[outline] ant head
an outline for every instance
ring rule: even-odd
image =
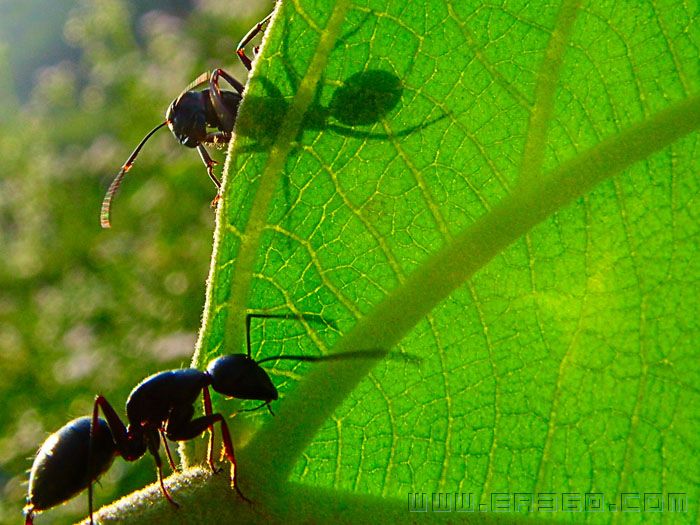
[[[205,111],[206,103],[204,92],[187,91],[171,103],[166,113],[166,120],[170,129],[181,144],[188,147],[195,148],[205,140],[207,134],[206,125],[206,115]]]
[[[208,364],[207,371],[211,379],[211,385],[214,391],[224,395],[241,399],[257,400],[267,402],[278,400],[278,393],[269,376],[254,360],[244,354],[230,354],[213,360]]]

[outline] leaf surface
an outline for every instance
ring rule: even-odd
[[[558,517],[542,511],[543,502],[560,510],[571,493],[577,510],[604,501],[600,521],[620,521],[620,504],[645,510],[633,519],[649,518],[656,493],[666,506],[670,494],[682,493],[695,502],[700,494],[700,408],[698,342],[699,223],[698,130],[700,123],[699,14],[683,2],[504,2],[497,4],[339,0],[333,4],[296,0],[279,6],[248,86],[229,157],[223,202],[219,211],[206,308],[195,364],[201,367],[216,355],[244,351],[244,314],[249,309],[320,315],[334,325],[269,321],[253,325],[254,357],[384,348],[390,359],[340,361],[314,365],[279,362],[270,372],[283,397],[274,407],[278,417],[237,417],[231,423],[238,435],[241,483],[279,519],[305,522],[327,507],[350,521],[373,515],[363,505],[381,496],[400,519],[411,519],[405,504],[408,493],[458,493],[468,498],[451,504],[482,505],[485,510],[514,509],[517,493],[538,517]],[[301,489],[308,500],[289,515],[281,503]],[[698,520],[697,505],[678,519]],[[229,414],[232,406],[218,399],[216,408]]]

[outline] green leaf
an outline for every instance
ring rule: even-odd
[[[174,522],[197,522],[210,515],[220,519],[311,521],[409,521],[408,493],[460,493],[489,510],[511,509],[497,518],[514,517],[516,501],[539,517],[621,520],[620,503],[643,510],[630,519],[697,520],[700,482],[699,310],[700,303],[698,137],[700,122],[699,13],[682,3],[538,2],[471,3],[339,0],[332,5],[300,0],[279,4],[248,86],[228,159],[223,201],[219,208],[207,300],[195,364],[201,367],[217,355],[244,351],[244,314],[251,310],[318,314],[338,327],[270,320],[253,327],[254,356],[384,349],[392,359],[346,360],[315,364],[278,363],[270,373],[283,398],[273,405],[278,417],[260,413],[228,420],[236,435],[240,487],[256,504],[247,508],[221,478],[196,470],[173,480],[185,510],[171,513]],[[686,513],[652,513],[656,493],[667,506],[670,494],[685,494]],[[577,511],[604,498],[604,510],[596,514],[560,514],[566,501]],[[155,509],[137,509],[140,520],[168,512],[163,502]],[[432,513],[429,519],[473,519],[474,514]],[[217,398],[217,410],[232,413],[231,403]],[[159,501],[156,487],[147,497]]]

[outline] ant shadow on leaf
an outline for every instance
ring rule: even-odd
[[[403,86],[399,77],[388,71],[380,69],[370,69],[355,73],[338,82],[339,86],[333,92],[327,105],[321,103],[324,88],[327,84],[323,78],[318,82],[313,101],[302,119],[296,141],[308,130],[325,130],[346,137],[370,140],[386,140],[407,136],[431,125],[448,116],[444,113],[428,121],[424,121],[395,132],[387,133],[357,128],[372,126],[380,122],[399,106],[403,95]],[[263,96],[247,93],[245,98],[248,110],[238,117],[236,134],[252,139],[252,143],[245,144],[240,151],[259,151],[269,148],[276,137],[291,106],[291,97],[285,97],[278,87],[265,76],[256,76],[250,82],[260,83],[267,94]],[[293,68],[289,59],[288,36],[285,29],[282,47],[282,62],[291,91],[296,94],[300,83],[299,76]],[[346,40],[360,29],[361,25],[344,36],[336,44],[336,48],[342,46]]]
[[[343,80],[327,80],[323,74],[316,86],[312,101],[301,120],[295,137],[291,138],[292,145],[290,155],[298,154],[304,133],[310,131],[324,131],[350,138],[368,141],[391,141],[408,136],[430,126],[447,117],[449,113],[443,111],[435,117],[415,116],[416,122],[396,131],[391,131],[395,124],[392,120],[402,109],[402,101],[404,90],[403,82],[395,73],[382,69],[365,69],[349,75]],[[245,111],[238,114],[235,133],[241,141],[236,148],[239,154],[268,151],[276,140],[292,107],[292,101],[302,81],[292,65],[287,26],[283,30],[281,54],[277,58],[284,69],[286,79],[282,82],[290,93],[286,96],[274,81],[268,77],[258,74],[251,77],[245,95]],[[283,198],[290,206],[278,220],[291,222],[288,229],[293,230],[291,217],[294,211],[290,177],[283,177],[282,186]],[[349,47],[348,39],[362,28],[364,20],[352,30],[339,39],[334,48]],[[263,94],[258,94],[260,90],[250,89],[251,85],[255,88],[262,87]],[[416,111],[403,113],[416,116]],[[286,243],[293,242],[287,237]]]
[[[386,140],[407,136],[445,118],[448,114],[443,114],[433,119],[413,125],[393,133],[376,132],[365,129],[358,129],[358,126],[370,126],[379,122],[399,105],[403,92],[403,87],[399,78],[385,70],[369,70],[352,74],[333,93],[329,104],[325,107],[319,103],[323,82],[319,82],[319,87],[316,91],[314,100],[304,116],[296,140],[300,140],[302,134],[308,130],[325,130],[347,137],[370,140]],[[261,82],[268,96],[249,95],[245,97],[249,111],[240,114],[237,123],[236,134],[252,138],[255,143],[243,146],[242,151],[259,151],[271,146],[290,107],[290,102],[270,80],[264,77],[257,77],[254,81]]]

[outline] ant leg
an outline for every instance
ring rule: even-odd
[[[214,165],[219,164],[214,160],[212,159],[205,148],[201,144],[196,148],[206,167],[208,175],[213,182],[217,188],[217,190],[221,190],[221,183],[218,178],[214,175],[213,170]]]
[[[222,69],[218,68],[212,72],[209,82],[210,86],[209,93],[209,97],[213,107],[221,123],[220,129],[230,132],[233,128],[236,117],[237,108],[244,91],[244,86],[237,80]],[[226,97],[229,97],[228,105],[224,101],[224,96],[219,85],[219,77],[224,78],[238,93],[238,95],[228,92]]]
[[[127,461],[133,461],[141,457],[145,452],[145,447],[134,447],[133,442],[129,440],[129,432],[124,424],[110,403],[103,396],[99,395],[94,400],[91,428],[91,439],[97,425],[99,409],[101,409],[111,431],[118,451]]]
[[[219,81],[219,77],[223,77],[240,95],[243,95],[244,89],[244,85],[224,70],[218,67],[212,74],[210,80],[210,87],[214,86],[215,92],[216,90],[219,94],[221,90],[218,83]]]
[[[180,421],[170,420],[166,428],[166,434],[169,439],[177,441],[184,441],[192,439],[200,435],[205,431],[213,427],[215,423],[219,422],[221,426],[224,456],[225,455],[231,465],[231,485],[242,499],[250,503],[250,500],[244,496],[238,485],[237,478],[237,464],[235,456],[234,449],[228,426],[223,416],[219,413],[206,415],[184,423]]]
[[[212,167],[218,163],[212,159],[205,148],[201,144],[197,146],[197,150],[205,165],[210,178],[214,183],[217,188],[217,193],[211,204],[212,209],[216,207],[220,198],[221,183],[214,173]]]
[[[243,495],[238,485],[237,479],[237,465],[235,457],[233,445],[227,423],[220,414],[214,414],[211,418],[216,418],[221,422],[222,439],[224,447],[224,452],[231,465],[231,484],[242,499],[249,503],[252,503],[248,498]]]
[[[158,478],[162,493],[165,497],[175,508],[179,508],[179,504],[175,502],[165,487],[162,470],[162,461],[158,452],[159,444],[159,436],[157,432],[154,431],[145,433],[145,439],[147,444],[147,448],[154,458],[157,470]]]
[[[210,144],[216,146],[226,144],[231,141],[232,135],[230,132],[213,132],[205,135],[204,140],[203,138],[202,143],[206,144]]]
[[[201,143],[198,147],[202,148],[203,152],[200,151],[200,155],[207,168],[208,174],[217,187],[217,194],[211,203],[211,207],[215,208],[221,196],[221,183],[216,176],[215,176],[211,167],[217,163],[208,154],[208,153]],[[206,135],[202,143],[215,145],[216,146],[230,142],[232,135],[228,132],[213,132]]]
[[[252,68],[252,63],[245,53],[245,46],[262,31],[263,26],[268,23],[273,13],[270,13],[247,33],[237,46],[236,53],[243,64],[249,72]]]
[[[213,461],[214,441],[214,427],[213,422],[209,427],[209,439],[207,457],[207,461],[213,473],[219,472],[215,466]],[[213,412],[211,398],[208,386],[205,386],[203,390],[203,399],[205,415],[208,417],[212,416]]]
[[[173,460],[173,458],[169,449],[169,446],[163,430],[159,430],[160,436],[162,440],[170,466],[173,471],[177,471],[177,468]]]
[[[99,410],[101,408],[112,434],[117,449],[124,459],[131,462],[144,454],[132,446],[129,442],[127,429],[110,403],[103,396],[97,395],[93,405],[93,410],[91,422],[89,447],[88,452],[88,460],[89,470],[92,470],[92,463],[93,443],[96,430],[98,423]],[[89,511],[90,521],[91,525],[94,523],[93,518],[93,484],[91,480],[88,486]]]

